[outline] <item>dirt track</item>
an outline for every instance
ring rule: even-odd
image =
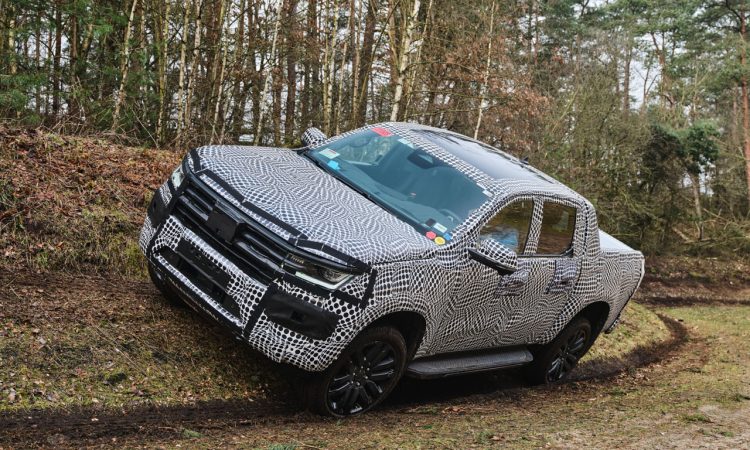
[[[299,412],[299,407],[287,399],[251,401],[202,401],[191,405],[155,406],[115,409],[96,407],[61,409],[45,409],[0,414],[0,443],[14,446],[79,445],[84,444],[111,443],[118,439],[137,437],[144,440],[154,437],[163,439],[169,436],[180,437],[185,429],[204,431],[245,426],[314,423],[325,419],[306,413]],[[479,403],[498,396],[511,397],[530,388],[524,386],[523,381],[511,371],[497,374],[482,374],[425,382],[406,379],[381,410],[371,414],[408,412],[409,408],[425,404],[438,407],[457,403]],[[571,383],[601,383],[628,370],[663,361],[678,354],[688,337],[688,331],[682,323],[663,315],[659,315],[671,332],[670,338],[651,346],[637,348],[621,359],[584,364],[576,371]],[[123,290],[122,286],[111,284],[106,289]],[[548,395],[555,396],[556,392],[549,390]]]

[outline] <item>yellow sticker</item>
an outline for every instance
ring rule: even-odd
[[[446,240],[442,237],[439,236],[435,238],[434,241],[437,245],[441,245],[445,244]]]

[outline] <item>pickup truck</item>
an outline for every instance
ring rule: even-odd
[[[329,139],[315,127],[302,134],[303,148],[293,149],[232,145],[210,145],[191,150],[165,183],[155,191],[139,240],[154,284],[175,304],[185,304],[217,321],[272,360],[297,367],[308,374],[304,391],[307,406],[321,413],[341,417],[366,412],[383,401],[403,375],[424,379],[521,366],[530,384],[549,384],[563,382],[600,333],[610,331],[643,278],[644,256],[599,229],[593,204],[571,189],[519,159],[483,143],[449,131],[415,124],[390,122],[367,126]]]

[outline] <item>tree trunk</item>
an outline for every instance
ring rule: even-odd
[[[40,10],[37,15],[35,34],[35,51],[34,55],[35,67],[35,73],[38,74],[41,68],[41,42],[42,36],[41,25],[43,16]],[[41,116],[41,105],[42,101],[41,88],[41,83],[38,83],[35,87],[35,111],[37,116]]]
[[[486,65],[481,88],[480,101],[473,138],[477,140],[482,120],[484,110],[487,106],[487,98],[486,100],[491,64],[493,35],[494,33],[494,26],[495,2],[493,2],[491,12],[486,61]]]
[[[226,67],[228,51],[228,45],[223,38],[220,40],[221,58],[218,80],[215,80],[216,88],[217,91],[216,96],[211,124],[211,139],[213,143],[216,138],[216,129],[222,107],[224,90],[223,89]],[[219,139],[220,144],[223,140],[224,126],[222,124]],[[222,21],[222,28],[224,26]]]
[[[232,115],[232,132],[236,138],[242,133],[245,117],[245,111],[248,95],[250,91],[258,83],[255,83],[255,42],[254,35],[255,31],[254,12],[257,7],[257,2],[252,1],[246,6],[244,16],[241,20],[240,27],[243,33],[238,33],[238,37],[236,45],[241,46],[243,51],[238,73],[239,76],[235,86],[239,93],[239,95],[233,97],[234,103],[234,109]],[[242,84],[242,89],[238,89],[241,82]],[[246,37],[247,42],[243,42]]]
[[[349,47],[349,41],[348,39],[344,41],[344,45],[341,62],[339,69],[339,76],[337,93],[336,106],[333,112],[334,114],[335,133],[336,135],[340,134],[341,116],[342,102],[345,71],[347,60],[347,55]],[[350,16],[349,29],[353,29],[353,6],[350,7]]]
[[[155,33],[159,33],[157,44],[158,80],[159,112],[158,110],[156,136],[158,144],[163,144],[165,137],[164,126],[166,119],[166,100],[167,78],[166,71],[167,67],[168,53],[169,25],[170,4],[169,0],[164,0],[163,17],[160,8],[155,18]]]
[[[297,78],[296,73],[297,54],[296,49],[297,34],[298,34],[294,19],[294,15],[296,14],[297,0],[287,0],[285,16],[287,33],[286,56],[286,78],[287,92],[285,110],[284,135],[284,139],[287,145],[291,144],[294,139],[294,129],[295,119]]]
[[[13,17],[14,12],[11,7],[9,12],[11,15],[9,22],[8,29],[8,33],[7,52],[9,61],[10,71],[11,76],[17,74],[17,58],[15,46],[16,21],[14,15]]]
[[[404,83],[406,78],[408,67],[408,60],[412,45],[415,26],[418,16],[420,5],[420,0],[414,0],[413,9],[407,20],[405,36],[402,37],[397,74],[397,78],[390,117],[391,121],[400,120],[399,109],[404,90]]]
[[[409,70],[405,86],[406,96],[405,106],[403,109],[403,113],[404,117],[410,117],[410,110],[414,97],[414,89],[421,65],[417,65],[413,70]],[[433,0],[429,0],[425,16],[425,20],[422,29],[420,38],[422,42],[426,41],[428,34],[430,31],[429,26],[432,13]],[[421,44],[416,52],[416,56],[415,60],[418,62],[422,62],[422,53],[423,47]]]
[[[185,98],[186,59],[188,34],[191,4],[188,2],[183,3],[183,16],[181,37],[180,46],[180,60],[179,64],[177,105],[178,109],[177,119],[176,134],[175,140],[179,143],[182,138],[182,130],[184,126]]]
[[[631,66],[633,50],[633,38],[630,31],[627,31],[628,35],[627,42],[627,46],[625,52],[625,57],[623,79],[623,88],[622,92],[623,104],[623,114],[626,118],[630,112],[630,90]]]
[[[742,110],[743,112],[743,130],[744,152],[746,167],[747,193],[748,203],[750,206],[750,106],[748,96],[748,78],[744,71],[741,81]],[[740,33],[742,41],[741,59],[740,63],[743,70],[746,66],[747,60],[746,49],[746,35],[747,31],[746,27],[747,17],[743,9],[740,13]]]
[[[691,189],[693,197],[693,204],[696,216],[697,225],[698,229],[698,241],[702,241],[704,237],[704,230],[703,217],[700,194],[700,179],[698,175],[690,174]]]
[[[324,129],[325,133],[330,135],[332,130],[331,126],[332,116],[332,100],[335,77],[336,36],[337,37],[339,14],[339,6],[336,0],[329,0],[330,7],[333,8],[333,25],[331,28],[331,33],[330,38],[326,44],[324,59],[325,66],[324,70],[323,93],[323,99]]]
[[[317,28],[317,0],[309,0],[307,6],[306,28],[305,39],[303,65],[304,69],[303,80],[303,88],[301,92],[301,102],[300,107],[301,111],[301,128],[305,130],[312,122],[312,99],[317,85],[313,82],[316,78],[318,61],[319,59],[318,46],[319,32]]]
[[[61,105],[61,77],[62,31],[62,17],[61,10],[62,6],[58,0],[55,6],[55,45],[53,65],[53,116],[56,123]]]
[[[197,0],[195,4],[195,28],[190,71],[188,78],[186,99],[185,100],[185,107],[183,121],[183,130],[181,130],[181,134],[193,128],[192,123],[192,102],[193,92],[198,79],[198,66],[200,58],[200,52],[202,32],[202,19],[201,14],[202,0]]]
[[[355,128],[364,125],[367,107],[367,92],[373,59],[374,36],[376,27],[376,13],[378,5],[378,0],[369,0],[366,14],[362,48],[362,57],[357,76],[358,80],[357,85],[359,91],[355,93],[354,108],[353,106],[355,118],[352,128]]]
[[[125,99],[126,91],[125,92],[129,65],[131,28],[135,13],[138,0],[133,0],[123,42],[123,55],[121,59],[120,70],[120,84],[117,95],[115,105],[112,121],[112,130],[116,129],[118,125],[121,107]],[[57,44],[59,47],[59,39]]]
[[[276,51],[279,31],[281,20],[283,2],[279,2],[277,8],[273,34],[271,51],[269,61],[269,65],[263,86],[263,90],[260,95],[259,101],[260,101],[258,118],[256,132],[254,139],[255,145],[259,145],[261,140],[264,116],[267,108],[267,103],[266,98],[271,86],[273,66],[276,56]]]
[[[349,105],[350,111],[348,123],[350,130],[354,124],[356,112],[356,100],[358,89],[358,85],[359,79],[358,74],[358,70],[361,58],[360,31],[362,12],[364,1],[360,1],[358,11],[355,7],[355,0],[351,0],[350,14],[353,16],[352,25],[350,29],[352,51],[353,49],[351,77],[352,83],[349,98]]]

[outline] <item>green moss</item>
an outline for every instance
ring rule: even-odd
[[[705,415],[700,413],[694,413],[692,414],[687,414],[682,416],[682,419],[687,422],[713,423],[713,421]]]

